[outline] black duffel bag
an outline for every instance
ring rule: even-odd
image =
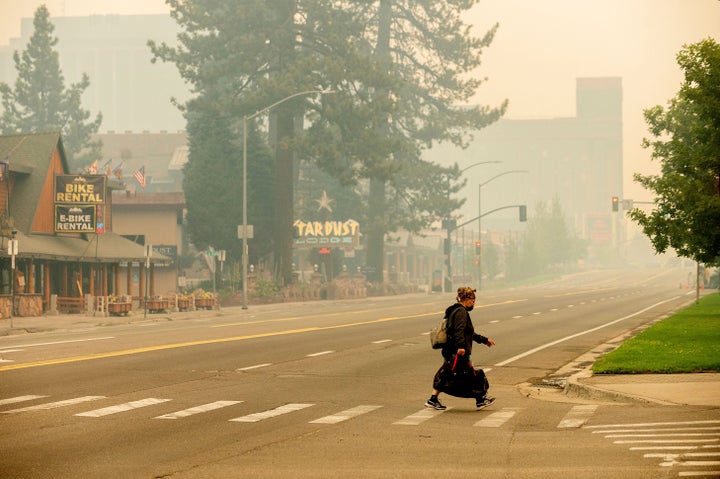
[[[433,388],[439,391],[455,397],[470,398],[484,398],[490,386],[483,370],[474,368],[472,364],[468,361],[461,359],[456,355],[452,361],[445,361],[436,374],[433,380]]]

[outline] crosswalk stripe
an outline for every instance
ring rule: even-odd
[[[517,412],[521,410],[520,408],[503,408],[501,411],[493,413],[477,422],[473,425],[476,427],[492,427],[496,428],[501,426],[513,417]]]
[[[0,349],[0,354],[10,353],[15,352],[21,352],[25,350],[23,349],[2,349],[1,351]]]
[[[576,428],[582,426],[594,413],[597,408],[597,405],[577,405],[572,408],[565,416],[557,426],[559,428]]]
[[[182,418],[197,414],[207,412],[240,403],[243,401],[217,401],[212,403],[190,408],[172,413],[155,417],[155,419],[175,419]]]
[[[105,396],[83,396],[85,397],[80,397],[56,402],[48,403],[16,409],[11,410],[7,411],[3,411],[4,414],[9,414],[14,413],[31,411],[40,410],[47,410],[67,406],[81,403],[105,398]]]
[[[366,405],[362,405],[332,415],[326,416],[309,422],[311,423],[320,424],[335,424],[373,411],[382,407],[383,406]]]
[[[108,407],[81,413],[75,414],[75,416],[88,417],[101,417],[140,408],[170,401],[170,399],[146,398],[148,399],[144,399]]]
[[[10,404],[21,402],[47,397],[43,395],[27,395],[21,396],[0,400],[0,406]]]
[[[11,363],[15,362],[14,360],[2,359],[0,359],[0,363]]]
[[[232,419],[229,421],[238,422],[258,422],[262,420],[297,411],[309,407],[314,406],[314,404],[291,403],[269,410],[240,417]]]
[[[400,420],[393,423],[395,425],[408,425],[413,426],[418,425],[443,413],[444,412],[453,409],[449,407],[445,410],[423,409]]]

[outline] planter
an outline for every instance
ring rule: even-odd
[[[111,303],[108,303],[107,307],[109,315],[127,315],[132,309],[132,304],[129,302],[115,302]]]
[[[213,309],[215,305],[215,299],[213,298],[206,298],[202,297],[200,298],[195,298],[195,303],[196,309]]]
[[[146,308],[149,312],[153,313],[166,312],[170,307],[170,301],[162,299],[156,299],[152,300],[148,300],[146,304]]]
[[[178,298],[177,301],[179,311],[188,311],[191,309],[192,305],[192,300],[189,298]]]

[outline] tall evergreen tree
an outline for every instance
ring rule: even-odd
[[[55,131],[61,131],[66,152],[72,168],[81,167],[99,158],[102,144],[99,140],[92,141],[91,135],[98,132],[103,117],[99,112],[94,120],[90,120],[90,112],[81,108],[81,96],[90,84],[88,75],[84,74],[79,82],[73,83],[66,89],[63,75],[59,66],[59,54],[52,48],[57,45],[58,39],[52,36],[54,29],[48,9],[43,5],[36,10],[33,22],[34,30],[26,49],[20,54],[16,51],[13,57],[18,76],[12,89],[6,83],[0,83],[3,112],[0,118],[0,129],[4,134]]]
[[[432,200],[448,195],[447,180],[457,180],[459,169],[445,169],[421,160],[421,150],[440,140],[463,145],[469,132],[483,127],[500,117],[506,105],[495,108],[458,106],[473,96],[482,81],[468,76],[480,63],[480,51],[491,43],[495,28],[479,39],[469,36],[469,29],[458,17],[477,0],[434,1],[382,0],[377,3],[327,0],[300,0],[219,2],[215,0],[169,0],[173,16],[183,28],[178,48],[150,43],[156,58],[174,63],[196,92],[229,117],[241,118],[298,92],[331,89],[336,93],[322,98],[305,97],[282,103],[275,110],[275,191],[274,254],[277,278],[290,281],[294,176],[293,152],[313,161],[344,184],[365,187],[368,216],[363,219],[368,238],[368,260],[377,272],[376,280],[382,280],[384,235],[400,226],[415,230],[439,217],[439,205],[444,209],[442,216],[447,216],[452,202]],[[312,122],[306,134],[298,132],[299,116]],[[228,174],[220,168],[209,174]]]

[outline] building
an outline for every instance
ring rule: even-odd
[[[96,305],[87,303],[87,298],[124,296],[139,302],[147,289],[154,290],[153,273],[156,266],[170,263],[170,257],[155,255],[148,259],[145,246],[114,233],[112,191],[123,187],[103,174],[70,174],[59,132],[0,136],[0,242],[0,313],[4,318],[11,315],[34,316],[47,312],[94,310]]]

